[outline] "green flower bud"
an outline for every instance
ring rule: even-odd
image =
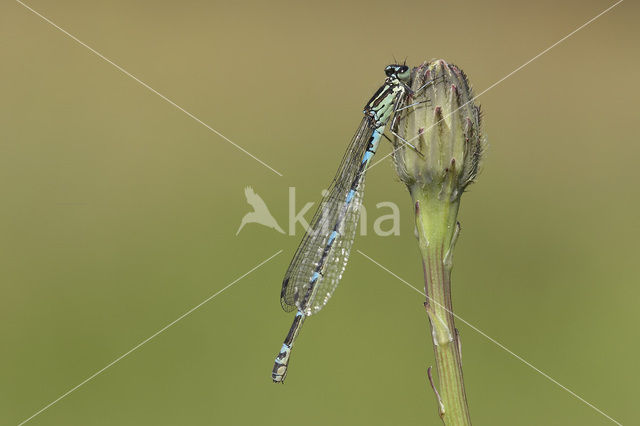
[[[412,70],[411,87],[414,92],[413,97],[407,102],[408,108],[398,112],[394,154],[394,158],[398,175],[412,193],[416,190],[438,196],[443,202],[447,196],[451,202],[459,199],[464,190],[477,176],[484,145],[484,137],[482,133],[480,108],[473,103],[473,94],[465,74],[457,66],[449,64],[442,60],[436,60],[431,62],[426,62]]]
[[[457,218],[461,195],[465,189],[477,176],[484,145],[484,137],[482,133],[480,109],[473,102],[473,96],[465,75],[460,69],[441,60],[435,60],[413,69],[411,75],[412,97],[404,108],[398,111],[393,128],[395,139],[394,158],[398,174],[409,190],[415,207],[416,233],[422,257],[422,264],[425,277],[426,311],[429,320],[439,386],[429,377],[437,397],[440,415],[446,425],[471,426],[462,372],[461,342],[459,333],[455,326],[451,295],[451,275],[453,264],[453,251],[460,229]]]

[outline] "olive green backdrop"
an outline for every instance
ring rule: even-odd
[[[419,288],[422,278],[409,197],[388,160],[369,171],[365,201],[372,226],[376,202],[393,201],[401,207],[400,237],[359,236],[340,287],[326,309],[307,322],[295,349],[287,384],[278,387],[270,382],[271,365],[292,320],[279,307],[280,281],[302,233],[290,236],[250,223],[235,237],[242,216],[250,210],[242,190],[250,185],[261,195],[282,227],[287,227],[289,186],[297,187],[298,209],[327,186],[361,117],[361,108],[384,78],[383,67],[397,58],[410,64],[441,57],[465,69],[478,93],[613,3],[605,1],[503,1],[215,2],[120,1],[104,2],[31,0],[28,4],[282,173],[276,175],[17,3],[6,1],[0,7],[0,425],[19,423],[277,251],[278,256],[32,420],[32,425],[277,425],[296,424],[439,425],[435,400],[425,376],[433,357],[422,297],[354,251],[358,248]],[[454,306],[458,314],[625,425],[637,422],[639,331],[638,240],[640,236],[638,186],[639,6],[628,0],[481,97],[489,148],[483,172],[461,203],[462,234],[454,257]],[[460,322],[465,374],[472,417],[476,425],[601,425],[614,424]],[[378,159],[391,150],[383,143]]]

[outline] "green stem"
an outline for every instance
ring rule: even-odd
[[[459,229],[457,221],[459,198],[450,202],[450,197],[431,191],[425,191],[421,188],[413,187],[411,193],[416,211],[416,225],[420,250],[422,255],[427,299],[425,305],[431,329],[435,356],[438,381],[438,390],[432,382],[440,408],[440,416],[446,426],[466,426],[471,424],[463,380],[459,335],[454,323],[451,295],[451,285],[452,253]]]

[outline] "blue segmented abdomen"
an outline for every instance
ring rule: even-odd
[[[385,128],[385,125],[375,129],[372,134],[371,139],[370,146],[365,153],[362,160],[362,163],[369,162],[376,152],[379,144],[380,138],[381,138]]]
[[[384,127],[375,129],[369,139],[366,150],[360,162],[360,171],[352,183],[340,208],[340,212],[322,250],[322,256],[311,275],[307,289],[289,332],[275,360],[272,372],[272,380],[277,383],[283,383],[287,373],[292,348],[304,320],[306,316],[316,312],[324,306],[333,292],[343,272],[355,234],[359,216],[359,209],[361,205],[364,181],[364,175],[367,166],[377,149]],[[330,285],[322,289],[317,287],[319,281]],[[318,295],[324,296],[320,299],[316,299]],[[316,310],[311,309],[315,306]]]

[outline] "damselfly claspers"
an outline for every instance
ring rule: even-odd
[[[390,117],[403,108],[412,92],[408,85],[411,70],[405,65],[389,65],[384,69],[387,76],[384,83],[376,92],[364,108],[364,117],[349,146],[327,194],[323,199],[285,274],[280,295],[282,308],[288,312],[297,309],[293,323],[275,360],[272,375],[273,382],[282,383],[286,376],[292,347],[306,317],[318,312],[323,308],[333,293],[344,271],[355,235],[363,197],[365,173],[371,159],[375,153]]]

